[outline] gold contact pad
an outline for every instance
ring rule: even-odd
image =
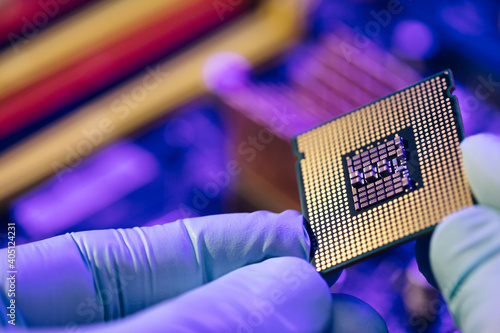
[[[452,83],[449,72],[444,72],[439,76],[434,77],[378,101],[298,136],[296,140],[298,152],[303,154],[303,158],[299,161],[303,187],[304,214],[315,237],[315,253],[312,261],[319,272],[354,260],[358,257],[434,226],[447,215],[474,202],[463,169],[459,144],[460,125],[454,117],[453,102],[446,92]],[[423,184],[415,190],[351,217],[349,210],[347,188],[350,184],[345,180],[342,162],[342,156],[371,143],[377,144],[378,140],[409,126],[413,128]]]

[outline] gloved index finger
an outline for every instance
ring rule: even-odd
[[[500,212],[500,173],[499,169],[500,163],[500,137],[492,134],[479,134],[467,138],[461,143],[461,147],[463,155],[464,168],[473,193],[478,203],[489,206]]]

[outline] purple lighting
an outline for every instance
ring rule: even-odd
[[[114,145],[98,153],[80,166],[62,175],[61,179],[54,177],[42,186],[15,203],[13,207],[13,214],[18,222],[32,239],[39,239],[51,236],[63,231],[77,224],[83,219],[88,217],[151,181],[159,172],[159,166],[154,156],[140,147],[131,143],[123,142]]]
[[[484,30],[484,20],[478,12],[476,6],[471,2],[466,1],[460,3],[448,5],[442,9],[441,15],[444,21],[451,27],[455,30],[463,34],[468,35],[480,35]]]
[[[207,87],[212,91],[224,94],[229,94],[242,88],[247,80],[249,79],[251,71],[251,65],[248,60],[238,53],[230,52],[221,52],[211,55],[206,61],[203,68],[203,79]]]
[[[404,20],[397,24],[394,30],[392,38],[392,45],[396,52],[409,59],[416,60],[427,59],[434,55],[436,48],[436,44],[434,40],[434,34],[428,26],[422,22],[415,20]]]

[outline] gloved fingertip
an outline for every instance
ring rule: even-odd
[[[420,237],[416,240],[414,248],[415,256],[419,270],[426,279],[429,284],[438,289],[438,286],[431,268],[429,253],[430,242],[432,234],[431,234]]]
[[[387,325],[382,317],[375,309],[365,302],[355,297],[345,294],[337,293],[332,295],[333,306],[332,311],[332,325],[329,331],[331,333],[357,333],[361,332],[374,333],[387,333],[388,331]]]
[[[313,234],[301,213],[295,210],[289,209],[278,214],[278,219],[283,219],[286,221],[290,221],[290,223],[300,225],[302,229],[302,235],[301,244],[303,244],[304,250],[304,254],[303,258],[308,262],[313,255],[311,247],[311,243],[314,236]]]
[[[282,249],[288,252],[280,255],[301,257],[309,262],[311,243],[310,236],[304,229],[305,224],[303,216],[297,211],[293,210],[286,210],[278,214],[267,211],[257,211],[248,215],[248,219],[254,227],[258,227],[259,231],[265,239],[266,242],[270,242],[274,239],[278,241],[276,244],[283,244]],[[274,257],[268,253],[268,257]]]
[[[500,147],[500,137],[492,133],[483,132],[485,133],[481,133],[467,137],[462,141],[460,145],[463,151],[471,154],[474,150],[477,151],[484,147],[484,145],[487,145],[495,147]]]
[[[279,214],[283,214],[297,217],[299,216],[302,217],[301,213],[295,210],[291,209],[288,209]]]
[[[489,206],[500,211],[500,175],[497,171],[500,160],[500,137],[492,134],[484,133],[469,137],[463,140],[461,144],[461,148],[463,156],[464,169],[472,191],[475,197],[480,204]]]

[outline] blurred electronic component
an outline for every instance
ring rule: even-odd
[[[82,167],[75,169],[69,169],[61,170],[54,179],[14,204],[14,212],[16,221],[24,228],[32,240],[47,238],[73,227],[97,212],[111,205],[116,201],[152,181],[159,174],[159,164],[151,153],[132,143],[123,142],[118,144],[111,146],[97,154]]]
[[[39,78],[49,75],[77,58],[81,59],[87,56],[111,39],[126,35],[135,29],[137,25],[142,25],[146,21],[155,17],[159,12],[176,8],[182,2],[177,0],[152,0],[141,4],[132,0],[123,0],[118,2],[112,1],[101,1],[90,5],[77,14],[71,21],[50,27],[29,43],[18,45],[19,50],[16,48],[8,49],[0,54],[0,98],[4,97],[24,87]]]
[[[317,43],[311,45],[307,44],[297,48],[287,69],[288,84],[261,82],[255,83],[249,80],[237,83],[233,82],[233,88],[225,91],[211,86],[212,91],[218,94],[225,103],[257,122],[269,128],[274,128],[273,123],[275,117],[286,120],[286,125],[273,132],[286,140],[308,129],[370,102],[421,79],[420,75],[413,69],[368,40],[361,53],[355,44],[356,32],[339,22],[333,30],[323,34]],[[230,73],[229,69],[238,66],[237,60],[229,59],[226,72],[219,70],[227,77]]]
[[[76,165],[58,170],[56,175],[15,200],[12,204],[10,212],[12,218],[24,232],[29,242],[71,231],[139,226],[157,220],[164,222],[188,217],[220,213],[223,199],[227,195],[232,178],[226,177],[228,160],[224,145],[226,138],[218,113],[206,103],[193,103],[181,109],[178,115],[164,124],[138,137],[133,141],[121,140],[106,147]]]
[[[412,86],[299,135],[292,141],[299,160],[297,164],[297,176],[299,180],[303,213],[312,232],[314,251],[313,263],[320,272],[324,274],[337,270],[381,251],[429,232],[446,215],[474,203],[463,171],[459,143],[464,137],[457,101],[450,93],[454,87],[449,69]],[[391,163],[393,174],[378,180],[376,165],[381,159]],[[353,160],[352,165],[348,166],[349,159]]]
[[[0,139],[62,109],[79,101],[84,98],[110,86],[117,81],[161,58],[199,36],[214,28],[222,23],[218,14],[214,9],[212,3],[202,0],[190,0],[181,6],[177,5],[169,10],[158,11],[163,14],[148,18],[147,23],[138,25],[137,29],[109,37],[102,37],[112,40],[102,45],[98,45],[72,56],[63,63],[53,60],[48,66],[52,72],[44,76],[37,72],[37,75],[25,74],[30,80],[25,88],[0,99],[0,123]],[[36,45],[44,45],[57,42],[62,32],[43,36],[32,43]],[[228,20],[247,9],[251,1],[246,0],[223,16]],[[158,77],[153,76],[143,82],[142,88],[152,91],[157,85]],[[137,102],[144,94],[144,89],[137,88],[133,93],[131,104]],[[58,98],[54,98],[54,91],[58,91]],[[154,66],[148,72],[155,74]],[[23,62],[14,65],[24,67]],[[17,58],[8,58],[12,62]],[[0,71],[2,70],[0,58]],[[23,51],[32,52],[28,49]]]
[[[207,58],[214,53],[224,51],[238,52],[245,56],[251,63],[259,63],[285,49],[297,36],[301,28],[304,3],[297,0],[271,0],[263,3],[254,11],[231,25],[230,31],[220,31],[209,38],[156,66],[153,74],[147,68],[135,78],[116,88],[110,93],[87,104],[70,115],[6,151],[0,158],[0,201],[4,202],[20,192],[56,172],[54,165],[69,165],[76,161],[68,158],[68,148],[78,150],[78,160],[103,146],[143,127],[191,99],[197,97],[206,91],[201,76],[203,65]],[[138,89],[143,93],[131,106],[122,101],[123,95],[128,96]],[[158,85],[148,91],[144,86],[154,73],[158,79]],[[101,133],[100,140],[89,142],[88,131]]]

